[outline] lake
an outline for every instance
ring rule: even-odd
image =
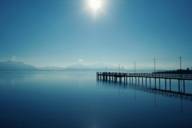
[[[139,128],[143,127],[152,128],[159,128],[172,127],[176,128],[187,127],[192,127],[192,100],[179,97],[165,95],[160,93],[150,92],[140,89],[133,88],[128,85],[121,85],[117,83],[110,83],[100,82],[96,80],[96,72],[92,71],[86,71],[82,72],[78,71],[0,71],[0,128],[129,128]],[[192,83],[191,81],[186,81],[186,88],[191,89]],[[176,87],[176,80],[172,85]]]

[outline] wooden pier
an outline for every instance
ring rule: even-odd
[[[170,74],[164,73],[166,74],[148,73],[126,73],[108,72],[97,72],[96,77],[97,75],[97,80],[101,81],[118,83],[122,83],[132,85],[139,87],[141,86],[151,90],[154,90],[166,93],[170,93],[176,95],[191,96],[192,98],[192,92],[190,93],[186,90],[185,83],[188,80],[192,80],[192,74]],[[173,89],[172,80],[177,80],[177,90]],[[162,80],[164,80],[164,86],[161,85]],[[152,83],[152,79],[153,81],[153,86]]]

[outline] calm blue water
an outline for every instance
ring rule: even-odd
[[[149,127],[154,128],[175,127],[192,127],[192,101],[172,96],[167,96],[157,93],[151,93],[138,89],[134,89],[130,87],[106,83],[98,82],[96,80],[95,72],[76,72],[48,71],[16,72],[0,71],[0,128],[75,128],[133,128]],[[190,89],[192,82],[187,82],[186,87]]]

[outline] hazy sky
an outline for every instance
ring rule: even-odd
[[[178,57],[182,55],[187,65],[191,65],[192,55],[192,0],[106,0],[101,12],[97,16],[93,16],[91,10],[87,9],[87,0],[0,0],[0,60],[12,59],[25,61],[26,63],[33,64],[37,66],[63,66],[76,63],[98,64],[102,63],[106,64],[124,64],[131,65],[135,60],[141,65],[153,62],[154,55],[159,58],[159,62],[176,64],[177,66]]]

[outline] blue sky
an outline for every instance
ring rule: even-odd
[[[131,66],[135,60],[141,67],[152,66],[154,56],[158,58],[160,65],[168,66],[177,66],[178,58],[181,55],[184,59],[186,67],[191,65],[192,56],[191,52],[192,46],[192,0],[104,0],[106,3],[102,14],[95,18],[90,14],[89,10],[85,10],[86,0],[0,0],[0,60],[12,59],[21,61],[38,66],[64,66],[77,63],[99,65],[117,65],[119,64]]]

